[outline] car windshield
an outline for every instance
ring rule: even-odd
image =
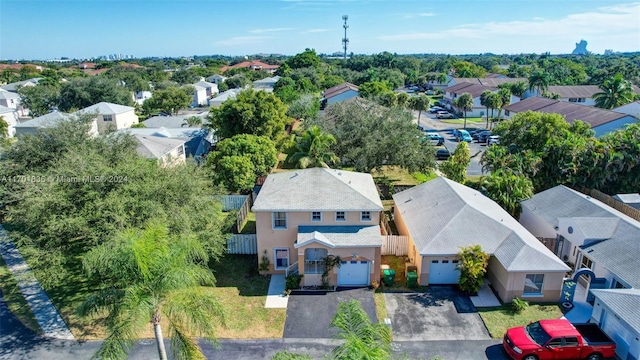
[[[550,337],[546,332],[541,326],[539,322],[535,322],[530,324],[525,327],[525,329],[530,338],[536,343],[541,346],[545,344],[550,338]]]

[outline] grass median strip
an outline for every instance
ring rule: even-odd
[[[4,260],[0,256],[0,286],[4,300],[6,303],[8,308],[23,325],[35,332],[40,333],[42,332],[31,310],[20,289],[17,285],[16,281],[12,273],[8,269]]]

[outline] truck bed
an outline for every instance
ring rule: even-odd
[[[606,334],[595,324],[574,324],[574,326],[580,333],[586,342],[590,345],[609,344],[613,343],[613,340]]]

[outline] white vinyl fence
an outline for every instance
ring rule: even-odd
[[[234,234],[231,238],[227,240],[227,254],[257,254],[257,238],[256,234]]]
[[[382,244],[381,255],[388,255],[403,256],[408,255],[408,236],[398,235],[387,235],[382,237]]]

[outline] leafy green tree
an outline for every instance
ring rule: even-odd
[[[227,101],[218,108],[212,109],[208,118],[211,126],[219,138],[228,138],[238,134],[251,134],[261,136],[265,136],[278,143],[282,140],[285,134],[285,127],[292,121],[286,114],[287,106],[273,94],[262,91],[245,90],[239,93],[235,99]]]
[[[306,355],[297,354],[288,352],[289,351],[284,350],[277,353],[270,359],[273,360],[312,360],[314,359]]]
[[[6,138],[8,135],[8,128],[9,126],[2,116],[0,116],[0,138]]]
[[[421,94],[417,96],[409,99],[409,105],[410,109],[415,110],[419,112],[418,119],[418,126],[420,126],[420,124],[421,112],[424,111],[428,110],[430,105],[430,98],[425,95]]]
[[[328,168],[330,164],[338,163],[339,159],[330,149],[336,142],[335,138],[331,134],[325,133],[317,126],[312,126],[301,136],[296,138],[295,145],[288,149],[285,163],[291,164],[298,168],[321,167]]]
[[[494,115],[494,110],[503,107],[502,98],[498,93],[491,92],[493,93],[488,94],[486,101],[486,103],[491,110],[492,110],[491,117],[492,121],[496,120],[495,119],[493,115]],[[487,128],[489,129],[490,127],[489,116],[487,116]]]
[[[249,157],[234,155],[232,156],[224,156],[216,161],[209,163],[213,165],[213,183],[222,185],[228,190],[235,193],[241,193],[250,191],[255,184],[256,179],[255,168]]]
[[[381,94],[378,99],[378,102],[382,105],[388,107],[393,107],[398,105],[398,100],[396,94],[393,92],[388,92]]]
[[[498,101],[499,106],[497,107],[498,111],[497,121],[501,121],[501,114],[504,107],[510,105],[511,101],[511,93],[509,89],[504,88],[498,90],[497,94],[500,99],[499,103]]]
[[[198,81],[198,77],[192,69],[180,69],[180,70],[173,72],[170,79],[180,85],[192,84]]]
[[[391,92],[391,88],[390,90],[385,83],[377,81],[372,82],[366,82],[362,84],[358,87],[359,96],[368,99],[372,99],[381,95],[387,92]]]
[[[180,359],[205,359],[198,342],[199,336],[214,343],[216,322],[224,322],[223,309],[214,294],[202,286],[214,286],[215,278],[206,265],[209,259],[207,249],[194,237],[170,235],[167,225],[158,220],[152,220],[142,229],[127,229],[115,236],[112,240],[92,249],[84,256],[83,265],[89,276],[99,278],[107,286],[92,295],[82,304],[81,313],[85,315],[99,315],[103,312],[107,312],[106,324],[109,334],[93,358],[125,359],[140,335],[151,322],[153,327],[160,359],[167,359],[161,322],[165,318],[174,357]]]
[[[170,87],[161,90],[157,90],[153,93],[151,98],[145,101],[142,106],[144,115],[152,115],[160,111],[170,114],[177,114],[179,110],[189,107],[193,99],[193,87]]]
[[[62,84],[60,89],[59,108],[62,111],[68,112],[74,109],[81,109],[102,102],[107,102],[129,106],[133,106],[133,100],[131,92],[116,80],[100,76],[94,76],[87,78],[76,78]]]
[[[458,109],[463,111],[464,115],[464,123],[463,127],[466,128],[467,112],[473,109],[473,97],[468,93],[462,93],[454,102],[454,104]]]
[[[332,358],[340,360],[357,359],[386,359],[391,357],[391,330],[382,323],[373,324],[365,311],[359,301],[353,299],[348,302],[339,302],[337,312],[331,322],[331,327],[337,328],[339,332],[337,336],[345,342],[332,350]]]
[[[296,119],[312,119],[317,117],[320,110],[320,100],[318,96],[309,94],[306,94],[295,100],[290,104],[286,114],[290,117]]]
[[[409,105],[410,97],[407,93],[401,92],[403,93],[398,93],[396,96],[397,105],[401,107],[406,107]]]
[[[464,185],[466,179],[466,175],[467,169],[470,164],[470,156],[468,144],[462,140],[457,146],[456,149],[450,158],[440,164],[439,170],[449,179]]]
[[[22,105],[29,109],[30,113],[33,117],[38,117],[46,114],[50,112],[52,107],[58,106],[60,94],[59,87],[47,86],[39,84],[35,86],[27,86],[19,88],[18,93],[20,96],[20,101]]]
[[[458,61],[453,64],[453,68],[455,72],[455,77],[466,78],[480,78],[485,77],[486,73],[485,69],[467,61]]]
[[[488,265],[489,255],[483,251],[480,245],[470,245],[466,247],[463,247],[459,253],[457,254],[459,258],[458,268],[460,272],[459,286],[462,292],[469,294],[476,294],[483,284],[483,278]]]
[[[535,90],[540,95],[547,91],[550,84],[550,76],[546,71],[542,70],[537,70],[530,74],[529,81],[529,85],[528,90],[532,91]]]
[[[304,52],[298,54],[286,60],[285,64],[287,64],[291,69],[295,69],[313,67],[319,67],[321,63],[321,59],[319,57],[316,53],[314,49],[307,48]]]
[[[420,141],[421,132],[416,128],[411,112],[405,109],[397,108],[385,108],[366,101],[333,103],[325,109],[325,115],[316,122],[322,129],[334,135],[336,139],[335,153],[342,160],[343,164],[354,167],[356,171],[370,172],[374,169],[380,169],[383,165],[396,166],[412,172],[426,172],[435,167],[435,152],[433,146]]]
[[[226,79],[225,82],[229,89],[239,88],[243,88],[247,85],[251,84],[251,82],[245,74],[237,74]]]
[[[605,80],[599,87],[601,91],[593,95],[596,107],[610,109],[627,104],[633,101],[634,99],[635,92],[630,81],[624,80],[619,73],[612,78]]]
[[[485,194],[497,203],[511,215],[517,220],[521,212],[521,206],[520,201],[533,197],[533,184],[525,175],[516,173],[508,168],[505,169],[499,169],[488,176],[483,177],[481,183]]]
[[[224,139],[217,143],[216,150],[208,156],[208,161],[214,165],[224,157],[237,156],[247,157],[252,164],[252,168],[256,177],[267,175],[274,168],[277,163],[277,151],[273,142],[267,137],[248,134],[239,134],[230,138]]]

